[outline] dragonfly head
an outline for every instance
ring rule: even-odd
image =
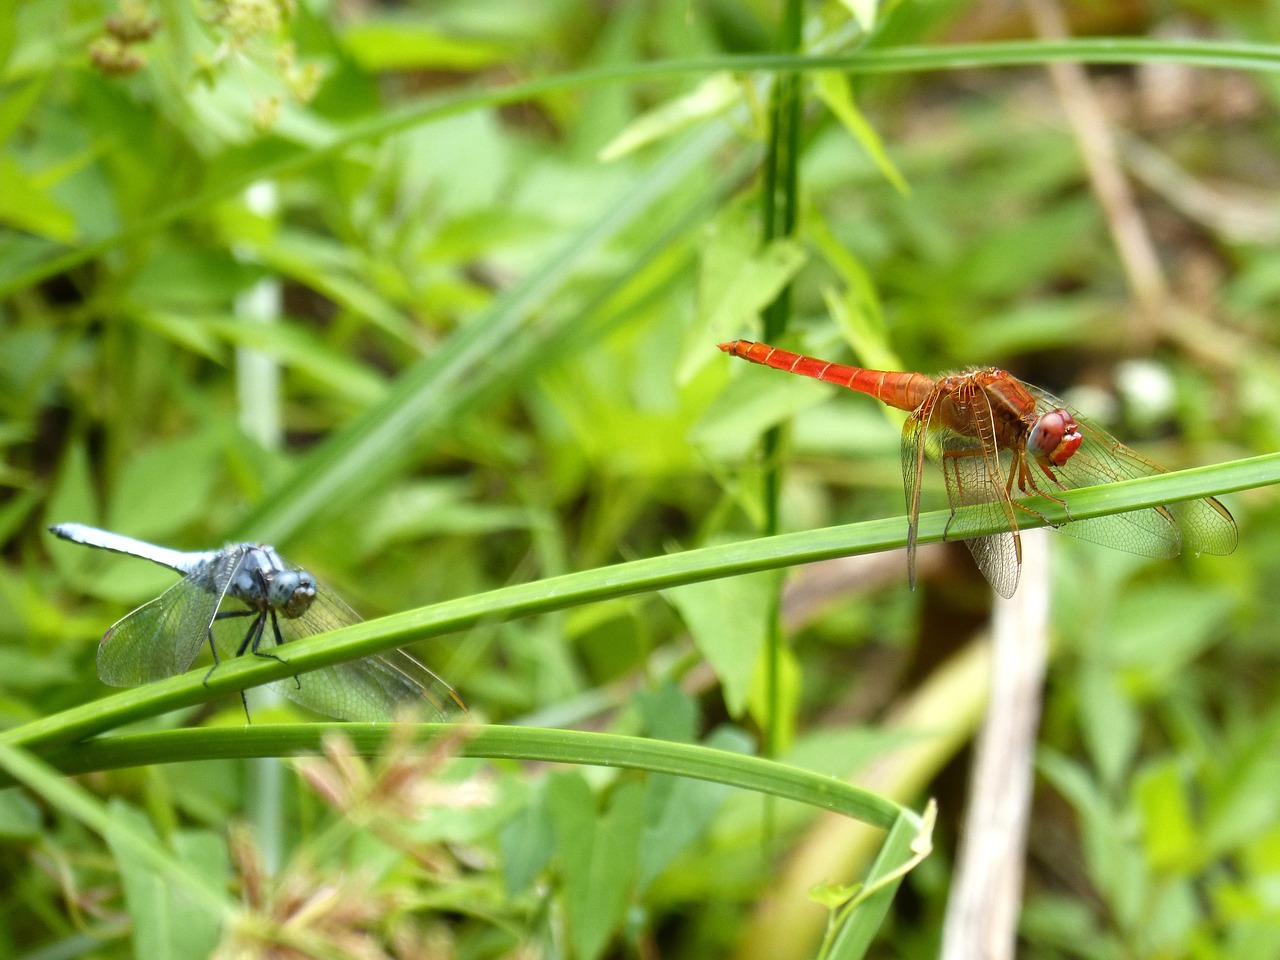
[[[271,578],[268,588],[268,602],[271,607],[290,619],[295,619],[306,613],[315,598],[316,588],[314,579],[306,571],[287,569],[278,572]]]
[[[1069,412],[1061,407],[1039,417],[1032,429],[1027,442],[1028,451],[1038,460],[1042,462],[1046,461],[1055,466],[1062,466],[1073,456],[1081,444],[1083,439],[1078,425]]]

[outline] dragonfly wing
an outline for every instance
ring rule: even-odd
[[[1063,533],[1123,551],[1152,557],[1170,557],[1178,555],[1184,545],[1196,553],[1229,554],[1235,549],[1239,533],[1230,514],[1217,499],[1205,498],[1108,516],[1068,522],[1059,528]],[[1059,407],[1067,409],[1079,426],[1083,439],[1077,452],[1053,472],[1065,488],[1072,489],[1168,472],[1166,468],[1134,451],[1047,392],[1032,387],[1037,399],[1037,413],[1046,413]],[[1037,482],[1045,482],[1042,475],[1037,474]]]
[[[467,710],[452,688],[409,654],[400,650],[393,651],[313,671],[299,677],[296,685],[292,679],[278,682],[276,686],[285,696],[314,711],[339,719],[351,721],[386,722],[407,717],[437,721],[456,719]]]
[[[1214,497],[1168,504],[1168,508],[1176,519],[1183,533],[1183,542],[1196,554],[1205,553],[1221,556],[1230,555],[1238,544],[1238,529],[1232,516],[1225,506]]]
[[[926,449],[926,425],[931,409],[931,401],[927,400],[920,408],[913,412],[904,424],[901,445],[901,455],[908,523],[907,553],[908,557],[909,585],[914,590],[916,579],[916,558],[922,475]]]
[[[228,584],[239,566],[243,554],[227,553],[209,559],[210,565],[185,577],[157,598],[138,608],[114,624],[102,637],[97,658],[99,677],[105,683],[115,686],[132,686],[171,677],[188,669],[205,641]]]
[[[390,721],[415,711],[433,720],[456,718],[467,710],[451,687],[408,653],[401,650],[392,651],[323,668],[276,682],[271,686],[284,696],[307,708],[334,718],[351,721]],[[306,613],[294,620],[278,615],[277,620],[284,642],[324,633],[359,622],[360,616],[335,594],[322,585],[317,583],[317,594]],[[274,636],[264,640],[263,649],[275,643]]]
[[[1018,584],[1021,561],[1021,545],[1014,508],[1008,496],[1006,478],[1013,459],[1012,452],[1002,452],[997,445],[992,411],[985,394],[979,391],[972,395],[964,409],[969,418],[967,429],[962,433],[947,429],[936,431],[952,514],[946,529],[946,539],[963,539],[984,576],[998,594],[1007,599],[1013,596]],[[993,527],[1005,527],[1006,531],[995,534],[975,532]]]

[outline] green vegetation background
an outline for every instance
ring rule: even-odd
[[[819,806],[906,829],[931,795],[941,804],[934,851],[886,902],[851,919],[835,953],[912,957],[935,955],[964,795],[965,750],[986,698],[979,643],[989,594],[960,546],[921,553],[921,589],[908,592],[901,549],[779,576],[772,567],[902,544],[898,425],[872,401],[728,360],[715,342],[759,333],[762,312],[792,346],[835,359],[927,372],[992,363],[1086,405],[1104,425],[1171,467],[1224,463],[1197,476],[1201,494],[1275,481],[1232,462],[1276,450],[1280,397],[1274,313],[1279,298],[1275,52],[1149,38],[1276,42],[1277,4],[1064,4],[1074,32],[1133,39],[1077,48],[1090,72],[1168,283],[1167,299],[1143,311],[1044,69],[1053,46],[973,48],[958,73],[938,46],[1029,37],[1022,8],[996,3],[579,2],[392,5],[144,4],[31,0],[0,11],[0,544],[0,767],[27,787],[0,792],[0,956],[204,956],[215,946],[281,956],[809,957],[818,952],[825,910],[804,900],[808,882],[852,883],[902,862],[905,839],[814,813]],[[1269,489],[1226,495],[1242,531],[1233,557],[1149,561],[1054,537],[1054,652],[1041,737],[1020,945],[1026,957],[1269,957],[1280,951],[1280,719],[1276,684],[1280,512]],[[424,747],[382,742],[373,728],[298,769],[244,761],[317,748],[317,732],[287,707],[264,707],[246,730],[234,685],[266,679],[273,665],[241,663],[104,700],[93,659],[103,627],[173,581],[165,571],[51,542],[43,526],[68,519],[190,549],[246,537],[274,543],[377,622],[300,651],[298,664],[414,641],[413,651],[460,690],[479,720],[633,734],[655,744],[489,728]],[[802,63],[719,60],[789,49],[787,13],[801,11],[806,48],[838,59],[791,82],[801,123],[779,132],[773,71]],[[822,788],[925,740],[927,759],[873,796]],[[279,284],[280,321],[253,321],[243,295],[258,283]],[[149,737],[53,752],[132,719]],[[830,858],[798,888],[790,863],[816,849]],[[92,775],[65,781],[15,746]],[[245,189],[270,181],[276,209],[255,208]],[[773,525],[795,538],[735,546]],[[928,720],[909,730],[893,721],[909,704]],[[278,358],[279,385],[247,353]],[[779,612],[786,644],[771,648],[769,624]],[[781,764],[751,764],[768,741]]]

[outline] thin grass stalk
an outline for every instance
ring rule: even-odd
[[[531,320],[582,264],[620,233],[648,214],[658,202],[710,157],[729,135],[727,127],[711,126],[676,144],[641,180],[614,200],[601,214],[482,312],[452,334],[443,346],[402,372],[387,397],[347,423],[309,451],[290,476],[235,525],[232,536],[237,539],[258,538],[278,544],[292,536],[321,509],[327,510],[371,487],[402,465],[407,453],[421,457],[426,438],[439,438],[453,426],[464,408],[499,384],[517,382],[516,360],[531,360],[530,340],[541,341],[557,332],[548,320],[541,325]],[[573,314],[556,320],[562,328],[573,320]]]
[[[794,72],[779,74],[771,90],[770,126],[762,192],[762,247],[779,238],[793,236],[796,228],[799,134],[801,116],[800,77]],[[781,747],[780,682],[782,647],[779,577],[770,600],[765,643],[765,683],[767,710],[763,751],[766,756],[777,756]],[[785,442],[785,428],[781,425],[768,429],[761,441],[763,468],[764,532],[768,537],[779,533],[779,505],[782,483],[781,451]],[[763,334],[766,341],[773,342],[786,332],[791,312],[791,283],[787,283],[763,313]],[[778,45],[783,52],[798,52],[802,41],[803,0],[786,0]]]
[[[918,818],[908,809],[883,796],[832,777],[769,760],[699,745],[603,733],[527,727],[421,724],[414,727],[415,740],[427,743],[460,733],[458,754],[467,757],[576,764],[642,770],[715,782],[791,799],[886,829],[905,816],[918,825]],[[306,724],[260,724],[245,728],[186,728],[101,738],[48,753],[47,762],[67,774],[148,764],[256,756],[278,756],[301,751],[319,752],[326,735],[340,732],[361,754],[374,755],[395,732],[395,724],[310,723]]]
[[[1175,63],[1209,68],[1280,72],[1280,47],[1249,43],[1153,40],[1145,38],[1086,38],[1060,41],[1023,41],[898,48],[815,55],[785,54],[732,55],[607,66],[499,87],[426,98],[401,109],[350,125],[321,148],[300,149],[284,157],[240,172],[83,246],[54,253],[57,245],[49,244],[50,253],[34,265],[19,267],[7,277],[0,273],[0,298],[35,285],[184,217],[197,214],[259,180],[281,178],[338,155],[356,144],[366,143],[446,117],[535,98],[560,91],[717,72],[840,70],[862,74],[1027,66],[1063,61],[1098,64]]]

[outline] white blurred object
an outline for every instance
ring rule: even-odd
[[[976,742],[969,799],[951,893],[947,904],[941,952],[942,960],[1013,960],[1016,954],[1017,923],[1021,908],[1027,828],[1032,795],[1034,756],[1048,653],[1050,539],[1046,530],[1023,530],[1022,588],[1009,600],[996,600],[994,608],[991,694],[987,715]]]
[[[1116,388],[1132,421],[1139,425],[1148,425],[1168,418],[1173,411],[1176,393],[1172,377],[1167,367],[1150,359],[1140,358],[1124,361],[1116,367]]]

